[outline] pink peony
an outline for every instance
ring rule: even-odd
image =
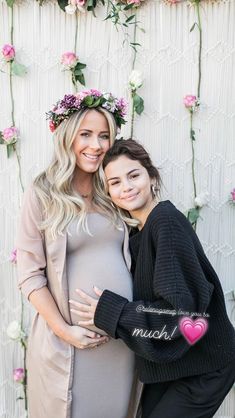
[[[186,95],[183,100],[183,102],[186,108],[194,107],[197,103],[197,97],[193,95]]]
[[[2,132],[3,139],[7,142],[11,142],[12,140],[17,138],[19,134],[19,130],[15,127],[11,127],[9,128],[5,128]]]
[[[64,52],[66,53],[62,54],[61,61],[62,64],[66,67],[72,68],[75,67],[78,61],[78,58],[74,52]]]
[[[9,44],[5,44],[2,49],[2,53],[4,57],[4,58],[7,62],[12,61],[15,57],[15,50],[14,46]]]
[[[23,383],[24,377],[25,376],[24,369],[22,368],[18,368],[13,370],[13,377],[14,381],[15,381],[19,383]]]
[[[10,257],[10,261],[15,264],[16,264],[17,260],[17,249],[13,249],[15,250],[12,250]]]

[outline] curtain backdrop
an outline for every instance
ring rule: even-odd
[[[141,45],[138,49],[135,68],[143,73],[144,82],[139,92],[146,102],[143,114],[135,118],[134,137],[143,143],[150,152],[156,165],[160,168],[164,184],[162,199],[169,199],[183,212],[193,206],[193,189],[191,169],[191,146],[189,132],[189,113],[181,101],[186,94],[196,94],[198,74],[198,50],[199,40],[197,28],[189,32],[196,19],[195,7],[188,7],[187,2],[178,5],[170,6],[158,0],[146,0],[146,4],[138,10],[139,25],[147,32],[137,31],[137,40]],[[228,0],[217,3],[203,3],[201,15],[203,32],[201,104],[199,112],[195,114],[195,170],[198,193],[207,191],[209,195],[209,204],[202,209],[197,228],[197,232],[207,255],[219,275],[226,297],[227,308],[231,321],[235,324],[234,302],[229,291],[235,287],[234,273],[235,269],[235,206],[228,205],[228,196],[235,184],[235,0]],[[61,71],[60,58],[64,51],[73,51],[76,25],[76,18],[61,11],[57,3],[50,1],[41,7],[35,0],[24,0],[14,5],[14,42],[17,60],[27,66],[27,74],[23,77],[13,77],[13,89],[16,125],[20,130],[19,152],[21,157],[22,177],[25,189],[32,180],[50,161],[53,148],[52,137],[44,114],[64,94],[74,91],[69,73]],[[6,148],[2,145],[0,149],[0,309],[0,418],[20,418],[23,413],[23,402],[15,399],[21,394],[20,385],[13,382],[12,369],[23,366],[22,349],[6,335],[6,329],[11,320],[20,319],[21,305],[17,284],[16,267],[8,261],[13,248],[22,196],[19,180],[16,154],[7,159]],[[88,65],[84,71],[87,88],[96,88],[129,98],[128,78],[132,69],[133,51],[127,43],[123,44],[123,31],[116,29],[110,20],[104,21],[105,9],[101,7],[96,10],[96,19],[91,13],[79,14],[78,27],[77,53],[80,60]],[[0,72],[0,131],[11,125],[11,105],[8,73]],[[0,46],[10,42],[10,10],[4,0],[0,0]],[[233,388],[217,414],[216,418],[235,418],[235,389]],[[27,330],[33,313],[32,308],[25,302],[24,322]],[[122,130],[122,136],[130,136],[130,122],[131,114],[129,110],[128,123]],[[133,26],[128,30],[133,40]]]

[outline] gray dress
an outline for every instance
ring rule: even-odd
[[[109,342],[95,348],[80,350],[75,348],[75,355],[73,377],[72,404],[72,413],[71,418],[126,418],[134,372],[134,353],[119,339],[111,338]],[[99,213],[88,213],[88,226],[92,236],[83,231],[81,227],[77,228],[77,220],[70,223],[68,230],[68,239],[66,264],[69,287],[69,298],[82,302],[84,302],[74,290],[79,287],[93,297],[97,297],[91,286],[96,285],[101,289],[109,289],[132,301],[132,280],[123,257],[122,248],[124,236],[124,230],[117,230],[105,216]],[[74,326],[78,321],[78,316],[72,312],[71,317]]]

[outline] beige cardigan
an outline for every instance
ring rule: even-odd
[[[30,418],[71,418],[72,387],[74,347],[55,335],[42,317],[36,312],[31,328],[28,344],[26,363],[28,371],[28,386],[29,414]],[[32,184],[25,193],[20,218],[16,241],[17,255],[18,285],[27,299],[32,291],[47,285],[66,323],[71,324],[68,300],[68,287],[66,273],[66,254],[67,234],[61,235],[54,240],[50,238],[49,234],[45,233],[45,238],[36,225],[42,220],[42,212]],[[140,398],[144,385],[138,380],[136,375],[134,381],[129,408],[128,418],[136,418]],[[128,244],[128,232],[125,225],[125,235],[123,247],[124,258],[129,269],[131,261]]]

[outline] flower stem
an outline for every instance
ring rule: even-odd
[[[195,173],[195,155],[194,144],[194,140],[191,134],[191,140],[192,158],[192,172],[193,184],[194,194],[194,198],[196,198],[197,194],[196,186]],[[193,113],[191,110],[190,115],[190,132],[194,131],[193,130]]]
[[[74,46],[74,52],[76,55],[77,47],[78,30],[78,13],[76,10],[75,16],[76,20],[75,25],[75,29]],[[76,94],[78,90],[78,88],[77,83],[74,75],[72,71],[72,81],[74,86],[75,92]]]
[[[131,123],[131,132],[130,136],[131,138],[133,137],[134,127],[135,112],[134,105],[134,96],[133,92],[131,92],[132,102],[132,106]],[[135,11],[134,29],[133,41],[134,45],[136,42],[137,24],[137,15]],[[134,70],[136,61],[137,53],[137,51],[135,45],[134,46],[134,54],[132,66],[132,70]]]
[[[200,7],[200,0],[197,0],[196,3],[196,8],[198,20],[199,39],[199,47],[198,66],[198,82],[197,97],[200,98],[201,82],[201,77],[202,73],[201,66],[202,48],[202,28],[201,24]]]
[[[14,151],[15,151],[18,164],[18,168],[19,178],[20,183],[22,192],[24,192],[24,188],[22,178],[22,173],[20,161],[20,156],[18,152],[16,144],[14,144],[13,147]]]

